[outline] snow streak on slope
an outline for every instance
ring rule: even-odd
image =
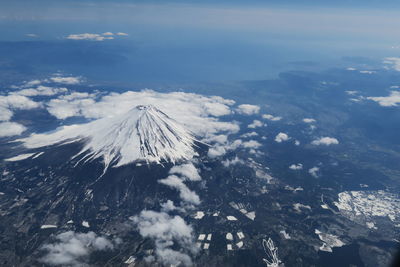
[[[151,105],[137,106],[126,113],[109,118],[100,119],[86,124],[67,126],[63,127],[52,133],[46,134],[34,134],[27,138],[18,140],[24,142],[25,147],[32,148],[36,148],[56,144],[64,144],[79,141],[85,141],[85,146],[75,157],[83,155],[82,160],[86,162],[99,158],[103,158],[106,170],[111,165],[118,167],[133,162],[142,161],[159,163],[165,161],[174,163],[180,160],[187,160],[192,158],[196,154],[193,148],[195,139],[192,134],[177,122],[155,107]]]

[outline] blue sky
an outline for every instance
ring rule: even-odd
[[[143,69],[150,69],[145,72],[147,76],[178,78],[169,71],[178,73],[189,80],[197,75],[200,79],[208,79],[236,77],[242,79],[260,79],[269,74],[287,69],[290,62],[309,62],[318,63],[320,69],[340,63],[341,57],[367,57],[376,60],[386,57],[398,56],[400,49],[400,20],[395,1],[334,1],[316,1],[220,1],[216,4],[209,1],[199,2],[189,1],[82,1],[3,1],[0,13],[0,41],[8,42],[13,41],[48,42],[61,45],[65,48],[66,43],[76,47],[80,41],[71,41],[66,39],[69,35],[86,33],[99,34],[106,32],[126,32],[128,36],[105,40],[100,44],[94,44],[99,50],[112,51],[109,56],[129,61],[128,65],[121,66],[122,72],[129,68],[133,68],[139,72]],[[98,52],[103,56],[104,52]]]

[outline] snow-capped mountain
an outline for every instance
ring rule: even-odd
[[[75,157],[81,157],[79,162],[85,162],[100,158],[104,159],[105,169],[112,165],[116,167],[130,163],[139,161],[159,163],[165,161],[174,163],[180,160],[186,160],[192,158],[196,153],[194,149],[195,139],[191,132],[186,129],[176,121],[152,105],[140,105],[121,115],[101,119],[85,124],[60,127],[55,132],[43,134],[33,134],[29,137],[21,140],[26,148],[37,148],[57,144],[65,144],[83,140],[85,144],[83,148]]]

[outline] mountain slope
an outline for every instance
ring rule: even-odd
[[[112,165],[116,167],[135,162],[160,163],[165,161],[174,163],[180,160],[187,160],[192,158],[196,153],[193,148],[195,141],[193,135],[180,124],[152,105],[138,106],[121,115],[97,120],[86,124],[66,126],[61,127],[52,133],[42,134],[34,134],[29,137],[24,139],[20,139],[27,148],[38,148],[56,144],[65,144],[79,141],[83,141],[85,144],[83,148],[75,157],[82,157],[79,162],[85,162],[100,158],[104,161],[105,169]]]

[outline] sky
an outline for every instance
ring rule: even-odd
[[[57,61],[57,67],[64,69],[67,63],[71,65],[71,49],[97,54],[82,62],[82,55],[76,61],[76,68],[87,63],[97,64],[113,62],[117,65],[114,79],[128,78],[134,75],[135,79],[167,81],[220,80],[240,79],[244,80],[259,79],[276,76],[279,72],[301,65],[301,68],[316,66],[321,69],[342,64],[343,57],[365,57],[377,61],[385,57],[397,57],[400,50],[398,7],[396,1],[335,1],[334,6],[331,1],[240,1],[220,1],[216,4],[210,1],[108,1],[2,1],[2,7],[0,11],[0,40],[3,44],[11,42],[45,42],[41,47],[50,46],[47,51],[65,51],[54,55],[50,59],[36,58],[43,52],[36,48],[30,49],[31,54],[27,54],[27,48],[21,48],[23,52],[15,51],[11,54],[24,54],[24,58],[31,58],[41,62]],[[90,39],[93,43],[87,44],[84,39],[70,38],[85,33],[103,36]],[[125,36],[113,36],[108,39],[102,34],[107,32],[123,32]],[[106,74],[111,72],[97,69],[97,73]]]

